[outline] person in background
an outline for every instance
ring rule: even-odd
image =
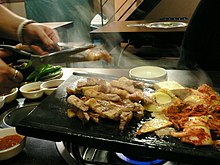
[[[29,20],[20,16],[19,16],[11,11],[1,4],[3,2],[0,0],[0,17],[1,15],[0,24],[0,37],[3,38],[12,40],[17,41],[23,44],[30,45],[37,43],[42,46],[37,46],[33,47],[37,53],[41,55],[45,54],[45,49],[44,51],[45,47],[47,51],[54,50],[58,50],[57,43],[59,41],[59,37],[56,31],[55,30],[36,22],[32,20]],[[4,58],[12,55],[12,52],[8,51],[9,50],[0,49],[0,94],[8,93],[13,88],[17,86],[22,82],[23,78],[23,77],[22,73],[10,67],[5,63]]]
[[[218,0],[201,0],[198,5],[194,12],[192,17],[189,23],[186,31],[184,35],[181,53],[179,62],[178,67],[182,69],[192,69],[213,70],[218,70],[220,69],[219,65],[220,61],[220,38],[219,19],[219,14],[220,4]]]

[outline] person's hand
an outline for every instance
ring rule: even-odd
[[[13,88],[18,86],[22,81],[23,80],[23,76],[22,73],[10,67],[1,59],[0,60],[0,95],[2,94],[9,93]]]
[[[17,49],[25,51],[36,55],[45,55],[51,52],[48,50],[44,50],[41,46],[35,45],[25,45],[20,43],[16,45],[16,47]]]
[[[25,42],[31,45],[36,45],[36,43],[42,45],[48,50],[56,51],[60,49],[58,45],[57,47],[57,42],[59,41],[59,37],[56,30],[55,30],[40,23],[29,23],[31,24],[27,24],[25,27],[23,35],[24,35],[23,38]]]
[[[0,49],[0,57],[1,59],[5,57],[11,56],[12,54],[12,52],[10,50]]]

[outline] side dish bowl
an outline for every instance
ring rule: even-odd
[[[131,69],[129,72],[129,76],[132,78],[145,79],[159,81],[166,81],[167,79],[167,72],[164,68],[156,66],[139,66],[141,67],[136,67]]]
[[[44,93],[44,91],[40,89],[40,85],[43,83],[39,81],[40,82],[35,82],[27,84],[24,85],[19,88],[21,89],[19,89],[21,93],[25,98],[30,99],[36,99],[42,97]]]
[[[12,146],[8,148],[0,150],[0,160],[4,160],[9,159],[19,154],[23,149],[25,145],[26,139],[26,137],[18,134],[17,133],[15,129],[15,127],[9,127],[11,128],[6,128],[0,129],[0,143],[1,147],[3,145],[5,145],[6,140],[7,142],[6,138],[7,136],[8,141],[10,140],[9,137],[12,136],[17,136],[19,137],[21,141],[19,143]],[[5,138],[4,139],[4,140],[1,139]],[[5,144],[1,144],[1,143],[3,143]]]
[[[10,92],[9,94],[4,95],[0,96],[0,110],[4,105],[5,103],[9,103],[15,100],[17,96],[18,92],[18,88],[13,88]]]
[[[44,92],[47,95],[49,95],[55,91],[59,85],[61,85],[64,81],[65,80],[57,79],[52,79],[54,80],[49,80],[44,82],[38,81],[39,82],[34,82],[26,84],[20,87],[20,91],[23,96],[28,99],[37,99],[43,96]]]
[[[44,90],[44,92],[46,95],[50,95],[52,92],[56,90],[58,86],[62,84],[64,81],[65,80],[58,79],[55,79],[51,80],[44,82],[40,85],[40,89]]]

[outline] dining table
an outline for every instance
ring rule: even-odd
[[[10,165],[21,164],[30,164],[35,165],[44,164],[65,165],[66,163],[59,154],[55,145],[55,141],[28,136],[25,147],[21,153],[13,158],[0,162],[1,163]],[[170,69],[172,70],[167,70],[168,80],[172,80],[176,81],[182,85],[185,86],[197,87],[199,84],[206,83],[218,89],[220,82],[220,71],[209,71],[207,72],[199,70],[174,70]],[[125,68],[121,69],[115,68],[63,68],[63,75],[59,79],[67,80],[71,76],[73,72],[86,73],[92,73],[117,76],[125,76],[129,77],[129,72],[130,68]],[[4,106],[0,111],[0,117],[9,109],[17,106],[21,104],[21,102],[25,102],[25,97],[24,99],[19,93],[17,99],[12,103]],[[49,96],[45,96],[40,99],[36,100],[27,101],[28,103],[33,102],[41,102]]]
[[[128,21],[114,21],[104,25],[90,32],[90,35],[93,40],[100,40],[110,49],[118,45],[123,42],[129,42],[135,46],[150,45],[157,46],[166,45],[164,46],[171,45],[181,45],[183,37],[184,34],[187,28],[187,26],[171,28],[151,28],[147,27],[148,24],[158,22],[165,22],[169,23],[171,21],[151,20],[130,20]],[[182,20],[181,23],[185,23],[186,25],[188,24],[188,20]],[[180,22],[177,20],[173,21],[171,22]]]

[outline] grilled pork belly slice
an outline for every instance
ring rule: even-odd
[[[110,93],[116,94],[120,96],[122,99],[126,99],[128,97],[129,93],[125,90],[113,87],[110,88]]]
[[[89,109],[89,107],[83,103],[85,102],[83,101],[74,95],[70,95],[67,99],[67,102],[77,108],[83,111],[88,111]]]
[[[82,124],[88,123],[90,119],[90,117],[88,113],[80,110],[77,110],[76,112],[76,116],[84,123]]]
[[[66,90],[70,96],[67,98],[67,102],[73,106],[71,110],[67,110],[68,116],[72,117],[76,116],[81,119],[84,123],[89,122],[87,121],[92,120],[98,124],[100,117],[112,120],[119,121],[120,122],[119,129],[122,131],[132,118],[137,118],[139,121],[144,115],[145,108],[142,106],[142,102],[146,104],[152,101],[148,97],[144,95],[143,89],[144,87],[144,83],[131,80],[125,77],[122,77],[117,80],[112,80],[110,83],[105,80],[97,78],[90,77],[83,81],[78,81],[75,89],[68,87]]]
[[[78,109],[67,109],[67,116],[70,118],[76,117],[76,110]]]
[[[120,121],[119,130],[124,130],[125,126],[129,123],[132,118],[133,114],[131,111],[125,112],[125,111],[121,113],[120,117]]]
[[[99,119],[100,115],[96,113],[90,112],[87,113],[89,114],[91,121],[92,119],[95,123],[99,123]]]
[[[145,86],[143,82],[140,82],[129,79],[125,77],[121,77],[117,80],[120,82],[125,84],[129,86],[133,85],[135,88],[144,89],[144,85]]]
[[[78,117],[84,124],[88,122],[89,122],[90,118],[90,115],[88,113],[78,109],[74,107],[75,108],[69,109],[67,111],[67,115],[69,118]]]
[[[67,87],[66,90],[67,94],[70,95],[74,95],[78,92],[76,92],[76,88]]]
[[[95,61],[100,60],[102,59],[108,63],[110,63],[112,61],[112,57],[106,50],[99,48],[90,48],[92,49],[88,49],[84,52],[84,56],[85,60],[91,61]]]
[[[88,106],[95,112],[99,114],[102,118],[108,118],[114,120],[118,120],[121,113],[124,107],[118,105],[109,101],[102,100],[93,98],[92,98],[88,100],[84,103]]]
[[[132,103],[134,104],[134,109],[132,110],[133,114],[134,117],[140,120],[143,116],[144,118],[144,113],[145,109],[141,104],[134,102],[136,103]]]
[[[141,119],[144,115],[144,109],[142,105],[137,103],[130,103],[125,105],[121,105],[113,102],[112,101],[108,101],[92,98],[88,100],[84,103],[87,105],[96,113],[100,115],[100,117],[109,119],[117,121],[120,121],[119,129],[122,130],[124,129],[125,125],[127,125],[130,121],[133,116],[139,119]]]
[[[86,81],[78,81],[77,84],[77,88],[80,88],[85,86],[89,86],[102,85],[106,85],[106,81],[105,80],[92,77],[88,77]]]
[[[128,95],[128,98],[133,101],[140,102],[142,102],[146,105],[152,103],[152,99],[148,96],[145,95],[143,91],[136,91],[133,93]]]
[[[134,93],[135,91],[135,87],[133,85],[129,85],[123,82],[117,81],[118,80],[113,80],[109,83],[114,87],[115,87],[126,90],[127,91],[130,93]]]
[[[84,96],[92,98],[95,98],[104,100],[119,101],[122,99],[116,94],[112,94],[110,93],[106,94],[101,92],[99,92],[93,89],[89,89],[85,91],[84,92]]]

